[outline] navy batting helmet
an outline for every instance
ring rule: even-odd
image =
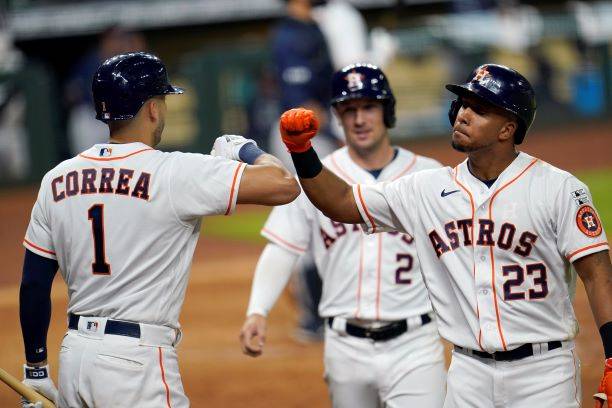
[[[333,76],[332,81],[332,95],[331,104],[335,106],[336,104],[353,99],[368,98],[382,101],[384,108],[384,123],[388,128],[392,128],[395,124],[396,120],[395,113],[395,99],[392,91],[386,76],[380,68],[370,64],[363,64],[362,63],[349,65],[336,72]]]
[[[183,89],[171,85],[168,81],[166,68],[160,59],[154,55],[142,52],[117,55],[105,61],[98,69],[93,78],[92,89],[97,119],[106,123],[110,121],[130,119],[134,117],[147,100],[155,96],[170,94],[183,94]]]
[[[485,64],[476,68],[470,75],[465,84],[447,84],[445,88],[459,96],[452,103],[448,115],[453,126],[461,105],[461,97],[469,95],[478,97],[515,115],[518,120],[518,127],[515,133],[515,144],[521,144],[527,132],[533,121],[536,113],[536,102],[534,90],[526,78],[516,71],[506,66],[493,64]]]

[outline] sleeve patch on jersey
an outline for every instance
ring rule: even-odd
[[[596,212],[592,207],[588,205],[584,205],[578,210],[576,218],[576,222],[578,227],[586,236],[591,237],[595,237],[599,236],[602,232],[602,226],[600,221]]]
[[[586,189],[582,188],[571,192],[571,196],[574,201],[578,207],[590,202],[590,200],[586,191]]]

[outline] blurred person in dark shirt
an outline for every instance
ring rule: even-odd
[[[325,37],[312,16],[313,7],[324,4],[323,0],[285,0],[286,8],[286,16],[281,19],[273,29],[271,42],[273,65],[278,83],[280,112],[297,107],[304,107],[315,111],[320,123],[319,137],[313,143],[322,156],[326,155],[337,149],[341,144],[330,126],[330,115],[331,80],[334,70]],[[312,258],[304,257],[298,265],[296,297],[300,306],[300,319],[299,326],[295,334],[296,339],[303,342],[322,340],[323,321],[318,315],[318,305],[321,294],[321,281]],[[270,153],[281,159],[288,169],[293,169],[293,162],[281,141],[278,124],[274,123],[270,132],[269,145]]]

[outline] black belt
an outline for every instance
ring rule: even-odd
[[[530,342],[522,345],[515,349],[507,351],[498,351],[493,353],[489,353],[465,348],[458,346],[454,346],[459,352],[464,351],[470,354],[481,358],[490,359],[497,361],[513,361],[532,356],[534,355],[533,346]],[[547,343],[549,351],[562,347],[561,341],[551,341]]]
[[[389,324],[378,328],[366,328],[348,323],[346,323],[346,333],[352,336],[362,338],[368,338],[375,341],[384,341],[392,339],[406,332],[408,328],[407,320],[393,321]],[[425,325],[431,322],[432,320],[429,314],[423,314],[420,316],[421,320],[421,325]],[[327,318],[329,327],[332,328],[334,317]]]
[[[124,336],[138,338],[140,338],[141,333],[139,324],[129,322],[112,320],[108,319],[106,322],[104,333],[108,334]],[[73,314],[70,314],[68,328],[74,330],[78,330],[78,323],[80,317],[87,318],[87,316],[81,316]]]

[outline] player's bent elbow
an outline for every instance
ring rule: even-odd
[[[278,180],[274,195],[270,198],[275,201],[270,205],[282,205],[287,204],[293,201],[300,195],[301,191],[299,184],[295,178],[291,177],[283,177],[282,179]]]

